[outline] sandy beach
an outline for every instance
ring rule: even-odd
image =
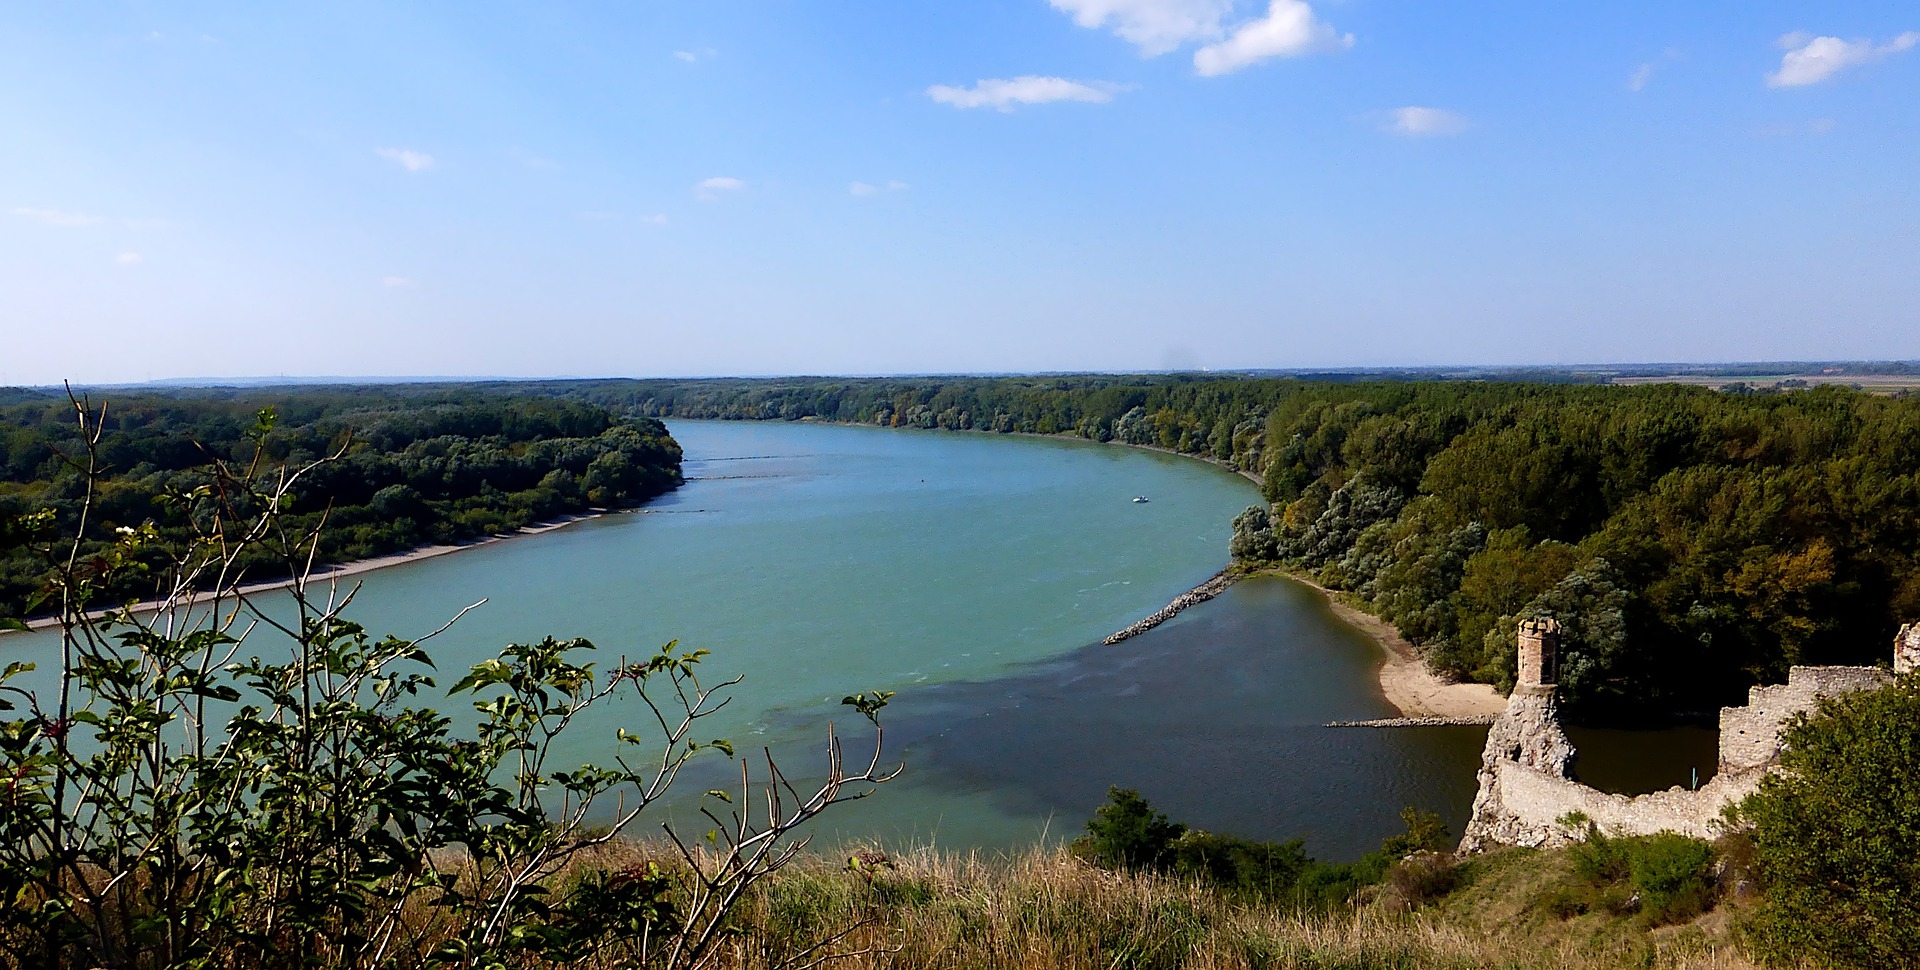
[[[1419,656],[1416,648],[1402,637],[1392,625],[1345,602],[1333,592],[1303,576],[1281,572],[1289,578],[1313,588],[1326,598],[1332,611],[1344,621],[1370,636],[1382,649],[1386,659],[1379,672],[1381,688],[1387,699],[1406,718],[1473,718],[1499,714],[1506,709],[1506,698],[1490,685],[1450,682],[1435,674]]]
[[[568,516],[524,527],[512,533],[490,536],[462,543],[420,547],[405,552],[316,568],[306,581],[310,584],[330,582],[360,574],[466,550],[501,541],[550,532],[584,520],[608,514],[604,509]],[[292,585],[292,580],[279,580],[242,585],[237,593],[250,595],[284,589]],[[27,622],[30,631],[60,626],[60,617],[45,617]],[[135,604],[132,609],[137,613],[153,613],[165,605],[156,599]]]

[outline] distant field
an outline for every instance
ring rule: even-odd
[[[1920,388],[1920,375],[1908,374],[1781,374],[1726,376],[1692,375],[1613,377],[1608,382],[1617,385],[1681,384],[1719,388],[1742,383],[1758,388],[1769,388],[1791,381],[1807,385],[1835,384],[1856,387],[1867,392],[1892,394],[1905,389]]]

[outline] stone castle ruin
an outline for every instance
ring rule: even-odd
[[[1717,773],[1696,790],[1679,788],[1633,797],[1605,793],[1574,780],[1572,766],[1577,753],[1560,726],[1555,696],[1560,628],[1552,619],[1527,619],[1518,624],[1519,678],[1505,711],[1491,727],[1478,776],[1479,787],[1459,851],[1476,852],[1498,845],[1557,847],[1584,838],[1585,826],[1570,826],[1560,821],[1576,811],[1609,835],[1644,835],[1667,830],[1698,838],[1715,837],[1724,809],[1751,794],[1778,762],[1781,726],[1794,714],[1815,709],[1820,698],[1881,686],[1891,679],[1886,669],[1877,667],[1792,667],[1786,684],[1752,687],[1747,706],[1721,710]],[[1893,674],[1920,670],[1920,622],[1903,626],[1895,638]]]

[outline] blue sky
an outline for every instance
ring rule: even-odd
[[[895,2],[87,3],[23,0],[0,7],[0,384],[229,375],[667,375],[928,372],[1920,357],[1920,11],[1906,3],[1422,3],[1380,0],[899,0]]]

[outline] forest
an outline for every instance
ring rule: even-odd
[[[646,416],[745,420],[816,419],[910,428],[1069,435],[1170,449],[1254,472],[1270,504],[1251,508],[1235,522],[1234,557],[1247,564],[1277,563],[1351,595],[1419,645],[1434,668],[1463,679],[1510,686],[1515,666],[1513,619],[1533,615],[1559,618],[1568,630],[1561,693],[1571,716],[1591,723],[1696,713],[1739,700],[1750,684],[1780,681],[1791,664],[1877,663],[1899,622],[1920,617],[1920,399],[1871,395],[1839,387],[1772,393],[1687,387],[1431,381],[1326,382],[1157,375],[1000,378],[822,379],[569,382],[525,388]]]
[[[633,506],[680,484],[681,449],[657,419],[625,416],[603,405],[464,387],[428,387],[97,392],[89,405],[103,410],[89,536],[109,537],[151,524],[156,541],[145,552],[156,567],[188,534],[213,462],[244,470],[258,442],[271,462],[297,467],[328,458],[302,475],[284,521],[295,534],[309,531],[325,516],[315,560],[322,565],[492,535],[589,509]],[[0,521],[54,535],[73,535],[87,489],[88,465],[74,406],[65,395],[13,389],[0,395]],[[30,536],[11,536],[0,548],[0,618],[47,611],[33,602],[50,565],[36,558]],[[139,599],[165,578],[127,573],[110,596]],[[275,580],[263,558],[251,565],[250,579]]]

